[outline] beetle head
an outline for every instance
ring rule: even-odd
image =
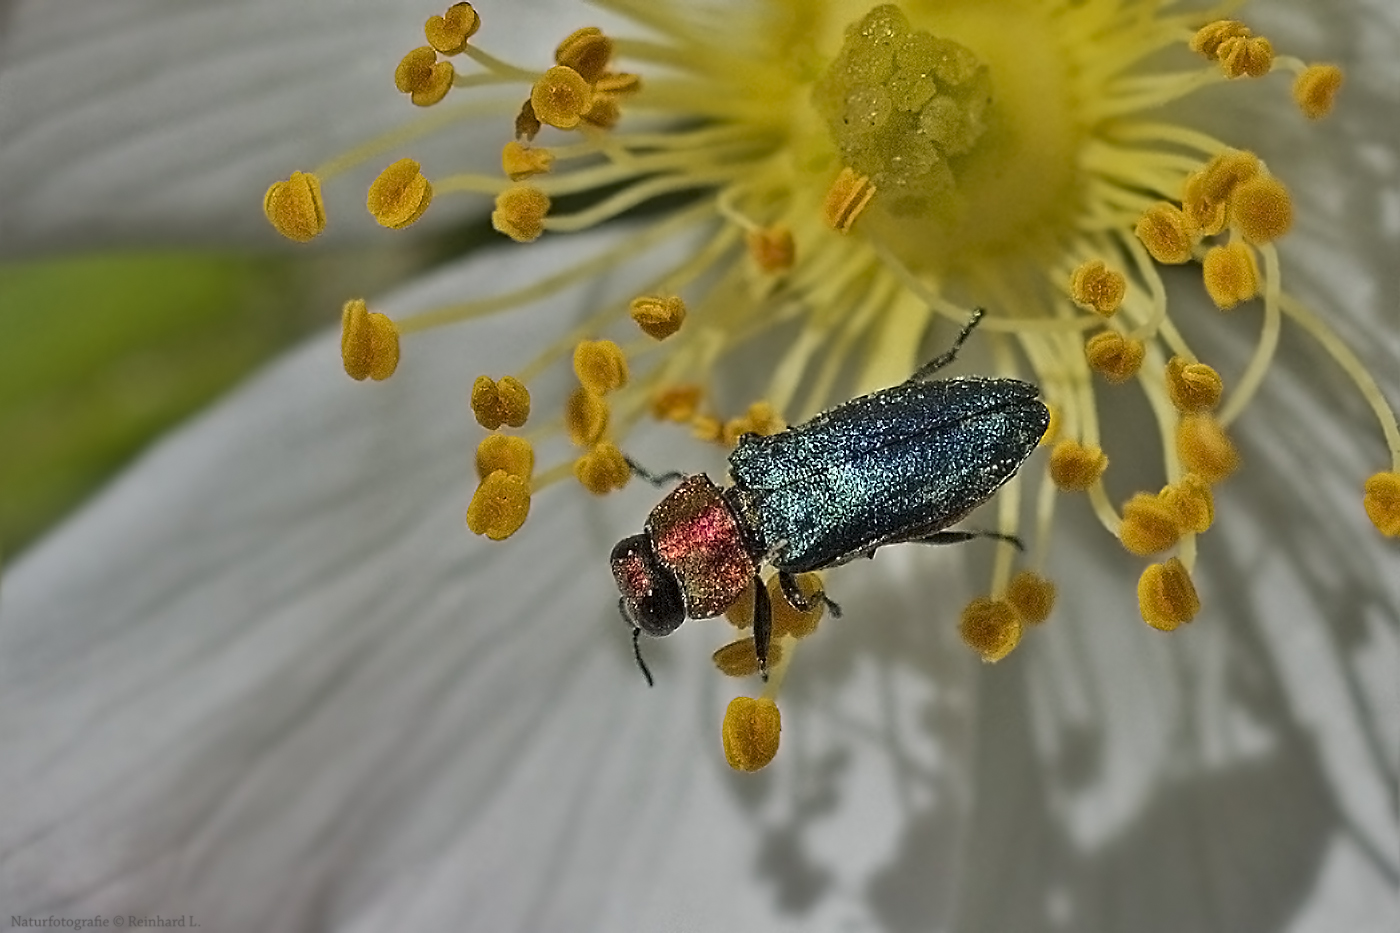
[[[639,629],[654,637],[668,635],[684,622],[686,615],[683,599],[675,575],[659,561],[649,538],[645,533],[623,539],[613,549],[610,559],[612,570],[622,597],[624,609],[630,621]]]

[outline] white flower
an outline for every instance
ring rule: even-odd
[[[1167,637],[1135,622],[1134,562],[1081,515],[1062,522],[1050,567],[1062,584],[1056,616],[1007,662],[984,667],[960,645],[952,621],[971,590],[946,555],[901,548],[829,578],[848,612],[812,639],[784,693],[787,738],[780,759],[761,776],[733,774],[721,758],[716,725],[728,696],[701,657],[718,638],[713,623],[693,623],[650,654],[660,683],[648,692],[635,672],[605,560],[608,547],[638,526],[655,495],[645,488],[600,501],[554,490],[507,546],[473,538],[461,527],[475,433],[464,412],[463,375],[521,364],[564,305],[580,316],[603,298],[632,295],[649,269],[631,264],[539,307],[437,333],[382,387],[346,381],[331,336],[308,344],[155,449],[81,514],[7,571],[0,613],[0,901],[13,917],[191,917],[207,930],[1118,929],[1389,930],[1395,920],[1400,598],[1392,548],[1360,516],[1355,482],[1382,456],[1359,406],[1322,354],[1289,343],[1238,432],[1251,483],[1228,486],[1195,576],[1208,607],[1189,629]],[[384,127],[380,72],[426,14],[339,3],[248,3],[215,8],[108,0],[103,5],[19,3],[3,40],[5,245],[9,251],[126,236],[254,236],[257,194],[270,178]],[[1400,25],[1388,4],[1321,13],[1296,4],[1255,11],[1278,44],[1343,61],[1351,82],[1326,134],[1273,118],[1251,140],[1277,172],[1290,165],[1300,227],[1284,245],[1295,289],[1331,318],[1396,396],[1398,149],[1390,119]],[[489,293],[626,235],[608,229],[474,256],[379,303],[394,317]],[[592,19],[567,2],[530,4],[551,39],[533,50],[526,30],[514,58],[546,55],[554,37]],[[716,468],[718,458],[641,431],[635,442],[651,464]],[[1237,369],[1250,354],[1239,328],[1206,328]],[[562,398],[563,379],[547,373],[531,391]]]

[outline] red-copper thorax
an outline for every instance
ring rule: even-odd
[[[755,573],[755,561],[749,552],[739,523],[720,491],[706,475],[696,474],[685,478],[650,513],[646,526],[659,560],[673,572],[679,582],[687,614],[690,618],[708,618],[724,612],[743,591]]]

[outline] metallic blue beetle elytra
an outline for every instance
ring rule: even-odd
[[[732,485],[721,490],[705,475],[651,474],[628,460],[633,472],[658,485],[678,478],[680,482],[649,514],[644,533],[623,539],[611,552],[611,566],[620,591],[619,610],[633,630],[634,657],[650,685],[653,680],[640,654],[639,635],[665,636],[689,618],[708,618],[723,613],[754,581],[754,635],[759,669],[766,680],[771,628],[771,604],[758,572],[764,562],[775,568],[786,600],[800,612],[811,608],[794,575],[840,565],[897,542],[956,543],[982,536],[1005,537],[986,532],[944,530],[984,502],[1015,473],[1039,443],[1050,419],[1036,386],[1014,379],[973,377],[928,381],[928,377],[952,361],[983,315],[979,308],[948,350],[901,384],[850,400],[773,436],[744,435],[729,458]],[[838,615],[836,605],[820,593],[815,595]]]

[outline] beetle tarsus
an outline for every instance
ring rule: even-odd
[[[1020,551],[1025,552],[1025,547],[1020,538],[1014,535],[982,530],[973,531],[941,531],[920,538],[912,539],[913,543],[940,544],[951,544],[962,543],[979,538],[988,538],[1011,544]]]
[[[649,688],[654,687],[654,680],[652,675],[643,659],[640,649],[640,637],[642,633],[640,628],[633,627],[633,639],[634,655],[635,659],[638,666],[645,678]]]
[[[778,571],[778,577],[781,589],[786,600],[790,606],[799,612],[806,612],[811,610],[817,601],[823,603],[830,614],[838,619],[842,613],[840,606],[828,597],[824,590],[818,590],[809,597],[802,592],[795,575],[785,571]]]
[[[772,606],[767,590],[757,573],[754,578],[754,616],[753,625],[756,655],[761,679],[766,682],[768,678],[768,662],[769,650],[772,634]]]

